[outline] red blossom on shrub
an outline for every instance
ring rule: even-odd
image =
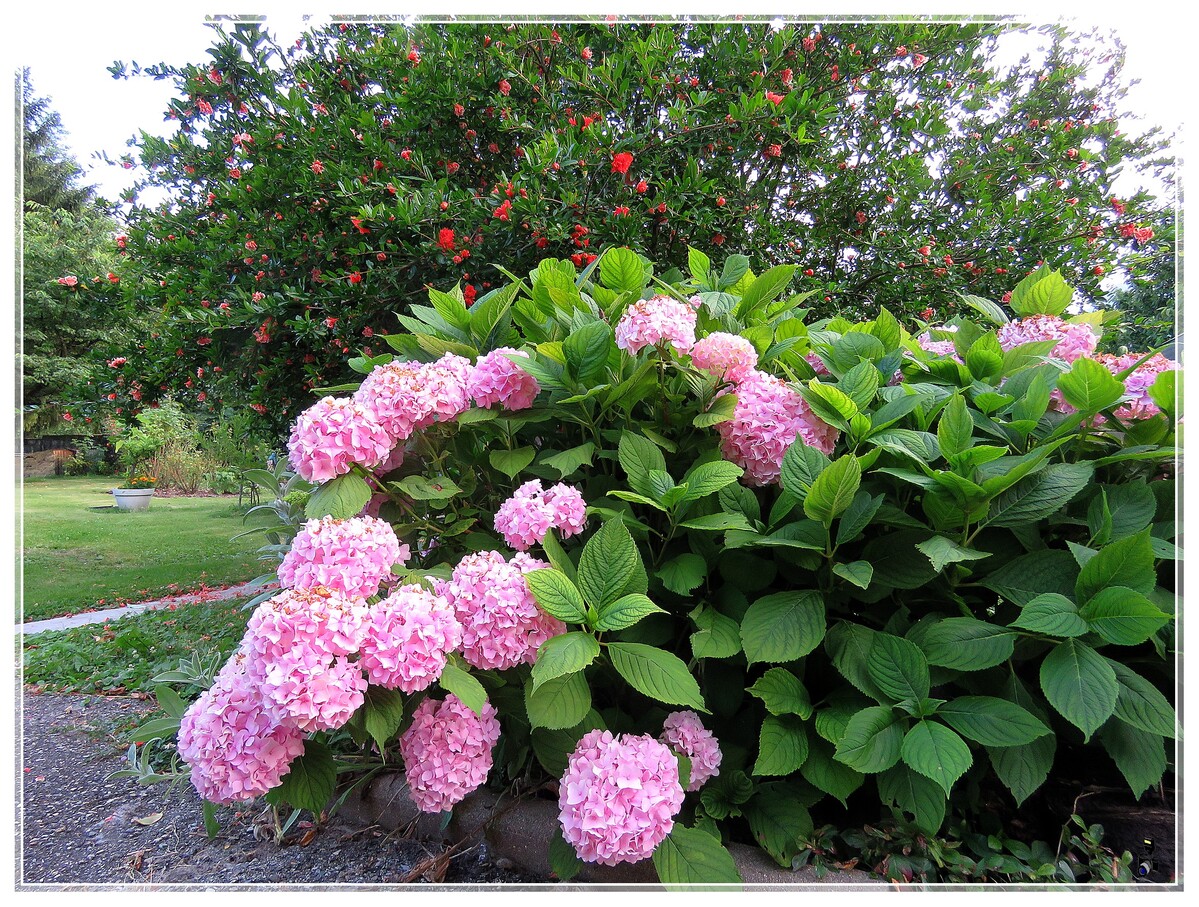
[[[621,152],[614,155],[611,164],[611,172],[625,174],[627,173],[634,159],[632,154],[628,152]]]

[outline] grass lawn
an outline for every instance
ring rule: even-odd
[[[230,538],[246,529],[234,497],[156,497],[146,512],[118,512],[109,491],[120,479],[88,476],[25,480],[23,499],[23,557],[24,603],[22,620],[30,621],[114,606],[127,601],[147,600],[206,585],[220,586],[252,579],[264,571],[254,555],[262,537],[253,536],[231,543]]]

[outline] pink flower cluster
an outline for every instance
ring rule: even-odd
[[[1070,363],[1081,357],[1093,356],[1099,337],[1088,325],[1081,323],[1069,323],[1058,317],[1045,314],[1037,314],[1018,320],[1012,321],[999,328],[997,336],[1001,348],[1006,351],[1022,344],[1039,341],[1056,340],[1057,344],[1049,354]]]
[[[501,504],[495,516],[495,526],[510,547],[519,551],[526,551],[534,544],[541,544],[550,528],[558,529],[563,539],[582,532],[586,522],[586,503],[578,490],[559,482],[547,490],[543,488],[540,480],[533,480],[520,486],[511,497]]]
[[[631,304],[621,317],[615,330],[616,345],[633,354],[648,346],[658,346],[668,342],[681,354],[689,353],[696,340],[695,335],[697,316],[693,308],[668,296],[655,296],[648,300],[641,300]]]
[[[610,731],[596,729],[585,735],[569,758],[566,771],[560,783],[559,806],[563,837],[584,861],[611,866],[624,862],[635,863],[648,857],[673,828],[673,818],[683,805],[684,793],[679,780],[677,760],[669,748],[647,735],[613,737]]]
[[[1150,418],[1161,411],[1149,396],[1148,391],[1162,372],[1178,370],[1178,363],[1159,353],[1144,362],[1124,379],[1125,393],[1132,396],[1131,400],[1124,401],[1113,413],[1120,421],[1132,421]],[[1141,358],[1143,354],[1130,353],[1122,356],[1100,354],[1095,357],[1115,376],[1132,366]]]
[[[178,753],[189,765],[192,784],[204,799],[214,803],[227,804],[254,799],[277,786],[290,770],[291,762],[303,752],[303,734],[296,726],[283,722],[279,714],[264,701],[257,687],[248,677],[244,668],[245,656],[234,656],[219,673],[212,687],[201,694],[187,709],[181,721],[178,737]]]
[[[915,338],[919,346],[927,352],[934,354],[951,358],[960,363],[961,359],[957,354],[955,345],[952,340],[935,340],[927,330]]]
[[[471,375],[469,391],[474,403],[481,407],[490,407],[496,404],[510,411],[522,410],[531,407],[541,388],[535,379],[504,354],[511,354],[527,357],[527,353],[507,347],[501,347],[490,352],[478,360]]]
[[[722,757],[719,744],[712,732],[705,728],[697,714],[691,711],[676,711],[668,715],[663,724],[663,732],[658,738],[675,752],[687,757],[691,763],[689,783],[686,791],[698,791],[709,779],[718,775]]]
[[[440,677],[450,655],[462,642],[462,628],[444,597],[430,593],[419,585],[404,585],[371,608],[364,640],[359,651],[359,664],[373,684],[410,693],[425,689]]]
[[[288,445],[289,461],[294,471],[307,481],[320,483],[349,472],[355,463],[370,468],[385,458],[394,446],[392,439],[369,410],[354,399],[325,397],[301,414],[292,429]]]
[[[448,581],[437,584],[436,591],[453,607],[455,616],[462,626],[462,653],[468,664],[481,669],[506,669],[522,663],[533,664],[538,648],[546,639],[566,632],[565,624],[539,608],[524,579],[524,574],[550,565],[524,554],[516,554],[509,562],[497,551],[485,551],[468,555],[459,562]]]
[[[308,521],[296,536],[291,547],[277,570],[282,587],[309,588],[320,586],[344,592],[348,595],[369,598],[377,593],[381,583],[390,578],[392,565],[405,563],[410,555],[409,545],[400,544],[390,524],[370,515],[341,520],[327,516]]]
[[[827,454],[831,454],[839,434],[838,430],[820,420],[810,409],[801,395],[779,379],[769,374],[755,370],[750,372],[735,388],[737,400],[732,419],[716,425],[722,440],[722,455],[728,460],[744,468],[746,483],[760,486],[776,482],[780,474],[782,461],[786,451],[797,438]]]
[[[484,782],[493,764],[492,751],[501,733],[496,710],[490,703],[484,704],[481,715],[477,715],[453,695],[448,695],[444,701],[425,699],[415,711],[411,725],[400,737],[399,742],[411,798],[422,812],[436,813],[448,810]]]
[[[375,367],[354,394],[354,399],[367,409],[384,430],[392,442],[388,448],[435,422],[452,420],[470,407],[469,385],[472,369],[470,362],[463,357],[448,353],[435,363],[422,363],[396,361]]]
[[[757,366],[758,358],[756,350],[750,341],[738,335],[722,332],[714,332],[695,343],[691,351],[692,361],[695,366],[719,379],[735,383],[748,375]]]

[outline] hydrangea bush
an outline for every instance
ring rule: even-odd
[[[753,274],[739,255],[718,266],[693,251],[688,274],[655,275],[644,257],[614,248],[583,270],[555,259],[474,301],[437,291],[402,319],[409,332],[385,338],[394,353],[354,360],[363,382],[332,388],[297,419],[289,450],[292,470],[315,484],[292,543],[273,546],[284,591],[264,597],[230,665],[184,715],[179,744],[201,796],[221,804],[260,796],[320,811],[335,794],[335,758],[402,765],[417,809],[443,813],[486,782],[519,793],[556,791],[561,831],[547,846],[560,879],[586,861],[608,865],[652,859],[665,882],[736,882],[728,842],[752,842],[789,867],[819,822],[893,814],[928,835],[998,799],[1014,811],[1054,777],[1123,777],[1134,796],[1163,779],[1175,733],[1173,690],[1176,365],[1160,356],[1095,356],[1100,314],[1067,315],[1072,289],[1045,267],[1015,285],[1008,306],[965,296],[952,324],[904,326],[884,308],[872,321],[805,320],[804,295],[788,295],[793,266]]]

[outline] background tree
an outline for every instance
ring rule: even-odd
[[[96,201],[94,187],[81,184],[83,170],[64,145],[64,130],[60,116],[52,107],[51,98],[35,96],[27,68],[21,76],[23,127],[22,146],[22,163],[23,197],[26,202],[34,202],[48,209],[81,213]]]
[[[1176,270],[1177,262],[1174,211],[1164,208],[1154,224],[1139,224],[1129,221],[1122,228],[1129,234],[1130,252],[1121,260],[1127,280],[1105,295],[1103,306],[1119,314],[1108,334],[1108,345],[1117,352],[1156,349],[1170,344],[1181,335],[1182,328],[1177,318],[1176,303]],[[1178,359],[1181,355],[1181,347],[1166,354]]]
[[[479,300],[498,282],[500,266],[519,275],[550,254],[584,267],[604,248],[626,244],[644,254],[660,272],[686,263],[689,248],[750,256],[756,269],[796,263],[815,313],[867,317],[883,306],[900,315],[944,318],[963,292],[998,298],[1026,273],[1047,261],[1092,298],[1126,244],[1119,225],[1151,218],[1158,204],[1146,193],[1114,201],[1110,183],[1119,167],[1164,166],[1157,137],[1131,138],[1119,129],[1121,50],[1113,40],[1042,28],[1047,53],[1001,71],[989,60],[1009,25],[877,22],[787,26],[696,24],[361,24],[316,29],[285,49],[254,25],[218,33],[204,65],[147,68],[144,75],[175,80],[180,94],[169,106],[180,132],[168,141],[143,135],[135,149],[167,202],[130,204],[121,287],[125,304],[158,314],[145,350],[125,350],[124,385],[97,383],[102,395],[185,393],[210,404],[245,400],[280,430],[312,400],[311,390],[345,381],[345,353],[384,353],[378,335],[396,330],[408,308],[425,302],[429,285]]]

